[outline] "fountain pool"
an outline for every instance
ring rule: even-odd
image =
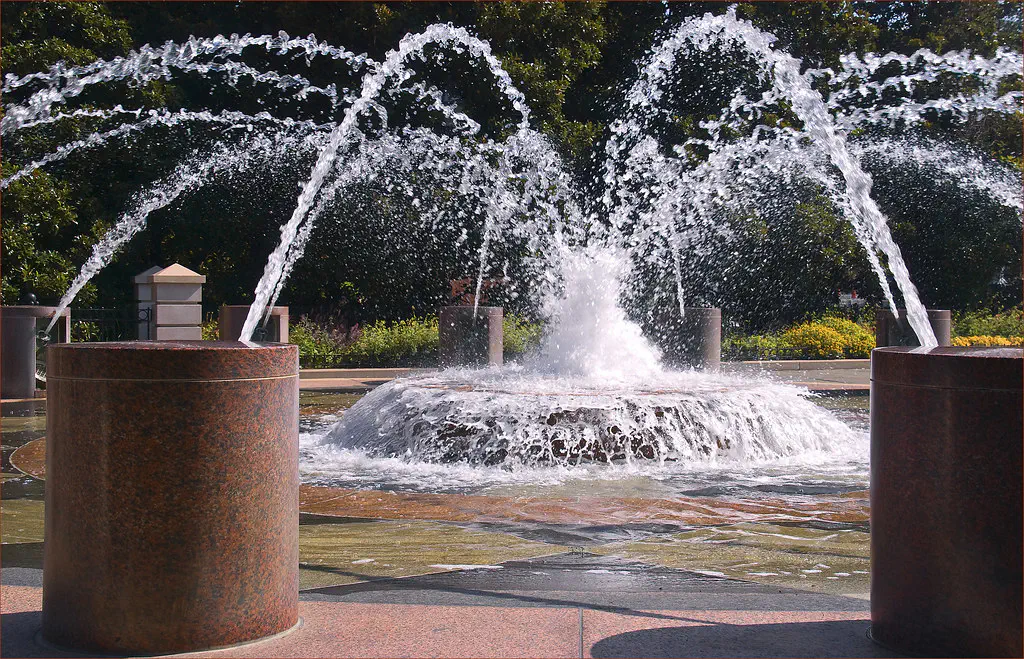
[[[509,300],[524,301],[547,323],[544,344],[522,365],[498,371],[450,371],[394,381],[368,395],[325,431],[306,437],[304,471],[311,480],[379,487],[443,489],[562,483],[637,483],[698,491],[733,477],[753,488],[758,481],[840,480],[862,488],[866,452],[862,429],[850,428],[794,386],[734,375],[671,371],[662,366],[650,323],[641,331],[637,298],[651,293],[661,306],[683,306],[688,296],[725,306],[710,276],[692,293],[686,287],[728,248],[737,220],[774,205],[772,182],[798,180],[847,219],[895,314],[898,294],[922,346],[936,344],[923,305],[873,192],[866,163],[926,157],[953,176],[963,173],[962,157],[933,138],[923,141],[912,130],[940,114],[953,123],[981,114],[1018,112],[1022,93],[1007,83],[1020,71],[1021,55],[1002,49],[989,59],[962,52],[845,57],[839,70],[811,69],[775,46],[776,39],[728,9],[676,21],[638,64],[638,76],[626,89],[590,181],[579,182],[547,137],[535,129],[529,104],[489,47],[464,28],[439,24],[405,37],[380,62],[310,38],[233,36],[146,47],[126,58],[5,79],[3,91],[11,98],[0,129],[7,138],[69,120],[97,120],[104,129],[31,161],[3,180],[2,185],[131,133],[199,124],[225,128],[211,149],[197,149],[168,176],[141,192],[130,210],[99,243],[60,304],[63,308],[123,245],[145,227],[149,215],[221,176],[246,175],[267,165],[276,175],[296,160],[312,167],[258,285],[240,339],[247,340],[276,299],[319,224],[358,190],[404,202],[425,237],[458,253],[458,268],[473,264],[479,294],[485,277],[509,281]],[[123,81],[138,84],[180,73],[212,81],[251,79],[297,101],[328,96],[333,110],[318,120],[202,109],[176,112],[69,107],[88,87]],[[743,64],[750,74],[720,110],[678,144],[661,125],[675,103],[672,81],[676,68],[711,53]],[[473,61],[504,107],[500,130],[486,129],[435,86],[417,64],[451,55]],[[1005,167],[971,154],[972,187],[1019,215],[1021,202]],[[297,73],[296,52],[333,62],[361,81],[352,90],[318,84]],[[964,81],[971,93],[944,97],[927,83],[939,77]],[[256,69],[242,55],[257,48],[290,72]],[[424,111],[419,120],[390,105],[396,99]],[[767,120],[781,111],[794,115],[784,123]]]
[[[624,460],[619,462],[516,466],[432,462],[382,455],[379,448],[339,447],[326,440],[338,423],[359,401],[374,395],[303,392],[300,438],[301,510],[325,522],[338,517],[393,520],[411,534],[386,553],[368,537],[343,556],[375,574],[388,575],[405,563],[396,555],[406,551],[433,553],[433,540],[416,535],[417,524],[442,522],[472,533],[495,533],[451,548],[446,564],[500,562],[495,556],[464,558],[495,543],[507,545],[510,558],[522,542],[542,543],[533,549],[537,556],[571,550],[609,562],[593,568],[612,575],[638,560],[648,571],[666,567],[813,592],[841,594],[866,599],[869,586],[868,399],[865,395],[815,396],[803,401],[844,433],[850,442],[840,455],[834,451],[766,461],[698,463],[682,460]],[[303,573],[308,585],[327,583],[328,576]],[[373,525],[361,525],[360,533],[373,533]],[[767,380],[763,387],[785,386]]]

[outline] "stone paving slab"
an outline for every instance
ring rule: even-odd
[[[229,657],[769,657],[898,657],[870,642],[865,635],[870,621],[867,611],[782,609],[764,610],[647,609],[610,611],[578,606],[466,606],[316,601],[300,601],[301,626],[283,636],[260,642],[190,656]],[[31,657],[89,656],[63,652],[40,644],[36,636],[41,623],[41,587],[3,586],[0,625],[4,656]]]
[[[299,613],[303,623],[298,629],[274,639],[190,656],[237,657],[580,657],[580,611],[573,609],[420,606],[397,604],[373,604],[318,602],[300,602]],[[41,625],[41,588],[4,586],[0,624],[4,657],[44,657],[89,656],[63,652],[41,645],[35,637]]]
[[[300,379],[342,379],[383,378],[390,379],[436,371],[436,368],[405,368],[398,367],[394,368],[326,368],[320,369],[306,368],[300,369]]]
[[[321,391],[344,392],[364,392],[390,381],[395,378],[389,377],[382,377],[378,378],[332,378],[300,379],[300,391]]]
[[[562,657],[579,656],[579,612],[571,609],[509,609],[498,607],[454,607],[383,604],[338,604],[326,602],[302,602],[299,607],[304,626],[289,636],[264,643],[208,654],[215,657]]]

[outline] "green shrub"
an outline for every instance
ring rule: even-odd
[[[771,334],[765,335],[731,335],[723,338],[722,347],[723,358],[729,360],[774,360],[788,357],[791,350],[783,346],[779,336]]]
[[[348,332],[328,329],[304,317],[290,326],[288,339],[299,348],[300,365],[305,368],[434,367],[438,365],[438,318],[430,316],[396,321],[376,321]],[[541,323],[531,323],[514,314],[505,317],[503,323],[505,357],[511,362],[539,343],[542,332]]]
[[[1024,336],[1024,311],[1020,306],[998,313],[992,313],[988,311],[982,311],[959,313],[953,314],[952,336],[996,336],[1011,337]]]
[[[843,357],[844,347],[843,337],[839,332],[832,328],[816,322],[807,322],[788,329],[781,334],[781,345],[798,350],[810,358],[826,359],[839,358]]]
[[[438,321],[436,317],[412,318],[394,322],[376,321],[364,327],[358,337],[347,346],[343,358],[346,366],[361,367],[429,366],[436,366],[438,358]]]
[[[306,318],[302,318],[289,326],[289,343],[298,345],[300,365],[305,368],[329,368],[339,366],[344,349],[344,340]]]
[[[392,367],[400,366],[413,367],[437,366],[438,323],[435,317],[405,319],[395,322],[377,321],[351,332],[331,331],[306,318],[301,319],[289,328],[289,342],[299,346],[300,366],[307,368]]]
[[[202,340],[219,340],[219,321],[213,317],[213,312],[207,314],[205,321],[201,325],[201,336]]]
[[[94,322],[77,320],[72,318],[71,338],[70,339],[71,342],[87,342],[100,340],[100,329],[98,324]]]
[[[722,350],[723,358],[727,360],[827,359],[836,358],[868,358],[875,344],[873,333],[865,326],[847,318],[831,315],[812,321],[804,322],[778,333],[759,335],[732,335],[723,337]]]
[[[543,326],[540,322],[530,323],[525,319],[514,314],[504,316],[503,323],[504,361],[514,361],[539,344],[543,334]]]

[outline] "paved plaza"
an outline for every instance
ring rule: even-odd
[[[695,493],[666,500],[620,496],[496,493],[483,495],[380,491],[304,484],[300,491],[300,627],[274,639],[208,653],[212,656],[582,656],[605,657],[636,656],[893,656],[866,638],[869,621],[868,494],[863,490],[815,496],[802,503],[765,496],[754,501],[729,502]],[[40,625],[45,463],[45,402],[4,404],[2,539],[2,656],[71,656],[37,639]],[[409,371],[362,370],[303,374],[300,410],[304,418],[349,406],[368,388]],[[824,392],[843,391],[866,402],[867,368],[802,369],[773,370],[771,376]]]

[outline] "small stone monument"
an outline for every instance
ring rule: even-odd
[[[201,340],[202,307],[202,286],[207,278],[176,263],[164,268],[152,267],[135,277],[136,298],[140,316],[146,308],[150,310],[150,323],[139,323],[139,338],[145,340]]]

